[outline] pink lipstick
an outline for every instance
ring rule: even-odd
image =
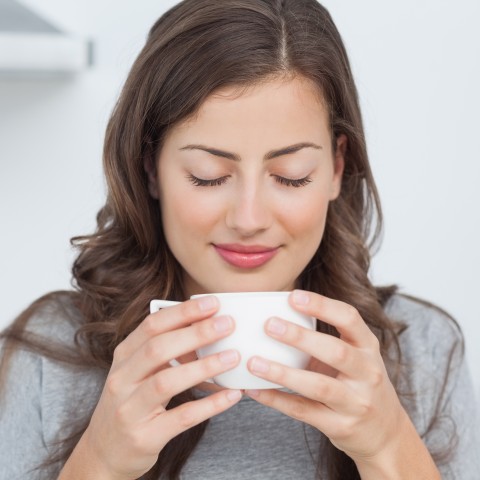
[[[214,244],[213,246],[219,255],[228,263],[239,268],[253,268],[258,267],[268,262],[278,252],[278,247],[272,247],[257,245],[250,246],[238,244]]]

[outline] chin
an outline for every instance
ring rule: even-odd
[[[213,293],[242,292],[259,292],[282,291],[289,291],[295,289],[292,283],[286,283],[282,285],[278,282],[259,281],[254,279],[249,280],[247,279],[242,279],[239,281],[238,279],[233,281],[227,282],[214,286],[212,284],[213,289],[208,290]]]
[[[272,274],[272,272],[260,271],[241,272],[221,271],[216,269],[212,269],[208,277],[205,276],[206,271],[200,272],[195,272],[197,276],[189,275],[184,279],[185,293],[189,296],[195,294],[218,293],[241,292],[258,292],[281,291],[290,291],[295,288],[296,282],[296,278],[281,278],[278,271]]]

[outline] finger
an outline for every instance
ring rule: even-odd
[[[153,375],[144,381],[132,394],[128,400],[129,407],[133,412],[137,412],[140,418],[147,418],[157,413],[161,413],[164,409],[172,397],[206,380],[231,369],[238,365],[240,360],[240,356],[238,352],[234,350],[228,350],[218,354],[210,355],[200,360],[176,367],[166,369]]]
[[[127,360],[121,365],[122,374],[124,378],[128,378],[130,382],[137,383],[156,372],[163,366],[167,365],[169,361],[229,335],[234,329],[234,322],[232,318],[228,316],[221,316],[209,318],[186,327],[164,333],[153,337],[148,340]]]
[[[340,334],[341,338],[350,343],[357,346],[369,346],[373,344],[378,343],[374,335],[361,317],[358,311],[350,305],[318,294],[302,290],[295,290],[289,297],[290,304],[296,309],[301,312],[319,319],[335,327]]]
[[[266,333],[275,339],[309,354],[313,357],[330,366],[348,376],[354,378],[362,378],[366,372],[371,370],[371,363],[372,355],[368,355],[365,351],[348,343],[341,338],[308,329],[288,321],[275,317],[270,319],[266,322],[265,329]]]
[[[166,332],[190,325],[195,322],[212,316],[219,309],[219,302],[217,298],[211,294],[207,296],[186,301],[170,307],[164,308],[147,316],[131,334],[122,342],[116,347],[114,357],[117,361],[121,361],[130,356],[143,344],[151,338]]]
[[[210,418],[223,412],[235,405],[241,399],[242,395],[241,390],[223,390],[200,399],[185,403],[173,409],[167,411],[156,417],[148,424],[148,428],[145,432],[145,437],[149,439],[156,438],[159,451],[170,439]]]
[[[248,369],[255,375],[259,377],[288,388],[315,402],[319,402],[331,409],[340,413],[357,414],[362,413],[361,403],[358,394],[350,389],[343,383],[331,377],[314,372],[296,369],[288,367],[279,363],[270,361],[260,357],[256,356],[249,359],[247,365]]]
[[[273,408],[290,417],[312,426],[323,432],[328,436],[330,432],[334,432],[339,423],[340,415],[326,406],[302,396],[273,389],[265,389],[261,390],[246,390],[245,394],[263,405]]]

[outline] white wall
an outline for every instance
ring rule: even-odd
[[[380,283],[396,282],[406,291],[440,304],[457,318],[465,332],[468,355],[476,388],[480,391],[480,310],[478,306],[480,258],[480,156],[478,152],[480,97],[480,1],[460,0],[454,4],[441,0],[386,2],[379,0],[328,0],[323,3],[329,8],[347,44],[361,97],[371,159],[384,207],[386,229],[382,249],[373,262],[373,278]],[[144,41],[148,28],[161,13],[176,2],[170,1],[121,2],[110,0],[22,0],[66,30],[93,37],[96,45],[96,66],[72,80],[12,81],[0,80],[0,293],[0,328],[4,326],[34,298],[53,289],[68,288],[73,257],[68,240],[74,235],[90,232],[94,226],[94,215],[103,202],[104,188],[101,172],[101,150],[105,125],[128,69]]]

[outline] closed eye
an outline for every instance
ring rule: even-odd
[[[296,188],[305,186],[312,181],[312,177],[308,176],[298,179],[291,179],[275,175],[275,180],[282,185],[294,187]]]
[[[225,176],[213,179],[205,180],[207,179],[201,179],[191,174],[187,174],[187,179],[195,186],[205,187],[214,186],[219,186],[225,183],[227,180],[229,176]]]
[[[187,178],[194,186],[205,187],[210,187],[219,186],[225,183],[228,179],[229,175],[224,176],[213,179],[202,179],[195,176],[191,174],[187,174]],[[283,177],[276,175],[272,175],[277,183],[290,187],[298,188],[305,186],[312,181],[311,177],[307,176],[299,179],[291,179]]]

